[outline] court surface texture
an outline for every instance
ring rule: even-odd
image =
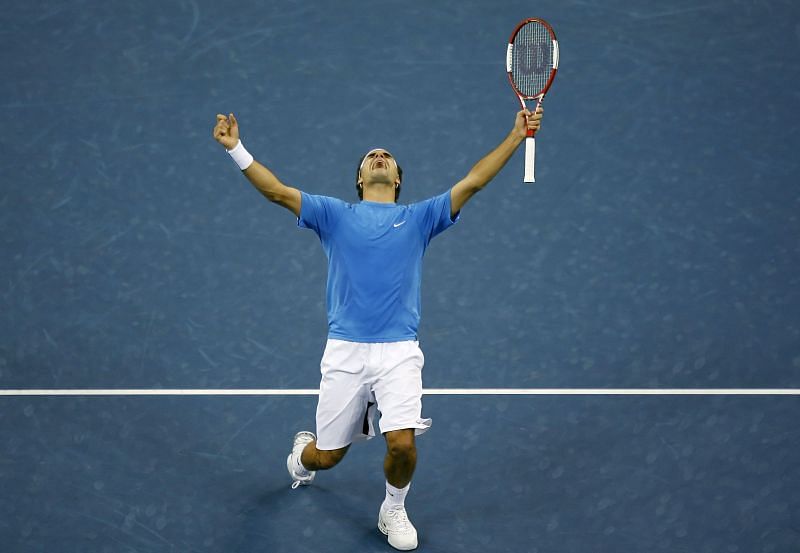
[[[2,11],[0,178],[0,552],[391,552],[375,524],[384,492],[382,438],[354,446],[336,469],[319,473],[312,486],[291,490],[285,463],[295,431],[313,429],[320,360],[326,338],[325,257],[315,235],[255,192],[211,135],[217,113],[235,113],[249,151],[287,183],[308,192],[357,201],[354,178],[359,156],[378,145],[392,152],[405,170],[400,203],[419,201],[445,191],[507,135],[519,107],[505,76],[506,39],[520,19],[536,15],[550,21],[559,37],[561,61],[537,139],[536,184],[522,184],[522,151],[463,209],[460,222],[430,243],[423,270],[421,346],[426,355],[424,412],[433,428],[418,440],[419,464],[405,505],[420,534],[419,552],[610,553],[800,553],[800,207],[797,109],[800,78],[800,29],[796,4],[788,1],[610,1],[268,2],[245,4],[198,0],[119,2],[33,0]]]

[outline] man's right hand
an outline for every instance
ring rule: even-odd
[[[239,132],[238,123],[232,112],[228,117],[221,114],[217,114],[217,122],[214,128],[213,133],[214,138],[228,150],[233,149],[239,141]]]

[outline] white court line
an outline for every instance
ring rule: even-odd
[[[763,389],[757,388],[741,389],[705,388],[659,389],[653,388],[629,388],[625,389],[607,388],[477,388],[451,388],[449,389],[424,389],[423,395],[470,395],[479,396],[494,395],[498,396],[579,395],[625,395],[642,396],[646,395],[661,396],[671,395],[678,396],[700,395],[707,396],[800,396],[800,389]],[[0,396],[314,396],[319,394],[318,389],[0,389]]]

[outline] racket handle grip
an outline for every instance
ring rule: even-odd
[[[535,182],[534,170],[535,166],[535,138],[530,136],[525,138],[525,157],[524,180],[525,183],[531,183]]]

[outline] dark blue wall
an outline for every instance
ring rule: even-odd
[[[28,2],[2,13],[0,105],[5,116],[0,141],[0,387],[315,387],[325,333],[324,256],[312,232],[296,229],[292,215],[260,198],[210,136],[216,112],[236,112],[247,147],[286,182],[310,192],[354,199],[353,172],[359,155],[378,144],[393,150],[406,170],[402,201],[418,201],[448,188],[507,133],[518,108],[504,73],[505,42],[516,21],[533,14],[549,18],[561,41],[561,69],[549,96],[538,146],[536,185],[523,185],[521,152],[465,210],[460,224],[434,242],[426,258],[421,339],[427,355],[426,386],[639,386],[800,387],[800,339],[797,85],[800,80],[798,9],[792,1],[700,3],[685,1],[613,2],[281,2],[231,6],[220,2]]]

